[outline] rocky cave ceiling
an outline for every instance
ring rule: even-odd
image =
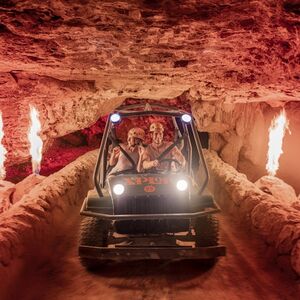
[[[77,259],[65,256],[64,240],[67,253],[78,253],[70,248],[77,236],[78,212],[84,198],[92,187],[92,170],[95,165],[97,151],[84,153],[96,147],[92,138],[101,139],[105,122],[105,115],[124,101],[131,103],[138,99],[161,100],[193,112],[198,129],[207,137],[210,149],[217,152],[204,151],[211,175],[210,187],[223,211],[221,241],[228,246],[229,259],[221,264],[222,278],[234,275],[233,282],[225,281],[227,289],[232,282],[231,292],[250,298],[272,299],[273,278],[284,288],[278,297],[296,299],[288,285],[270,267],[277,263],[281,269],[300,274],[300,226],[299,217],[300,183],[299,179],[300,117],[300,0],[87,0],[0,0],[0,112],[3,118],[4,137],[3,142],[7,152],[5,181],[0,179],[0,213],[3,217],[0,222],[0,268],[4,275],[1,284],[30,298],[30,293],[37,292],[35,299],[47,298],[63,299],[75,297],[59,296],[60,291],[75,293],[81,297],[83,289],[73,277],[65,277],[64,270],[71,274],[82,270],[73,264]],[[290,124],[290,134],[286,134],[278,177],[261,177],[266,174],[265,163],[268,146],[268,129],[274,116],[284,105]],[[28,133],[30,103],[38,109],[42,127],[41,137],[44,143],[41,176],[33,175],[29,156]],[[182,278],[189,289],[183,288],[185,295],[193,295],[190,286],[212,285],[204,275],[205,284],[187,268],[188,278]],[[112,285],[113,276],[108,276],[108,290],[100,275],[99,294],[111,295],[119,285],[124,296],[124,281]],[[145,289],[143,276],[138,276],[143,282],[136,284],[130,276],[129,286],[133,283],[135,297],[139,292],[135,286],[142,285],[141,297],[156,295],[151,286]],[[249,276],[255,279],[235,288],[235,282],[239,275],[243,280]],[[158,273],[156,285],[160,287],[161,278],[168,284],[175,278],[163,278]],[[91,137],[91,143],[82,144],[83,133]],[[249,233],[259,234],[264,242],[260,244]],[[83,284],[90,284],[89,277],[79,277]],[[182,279],[175,289],[176,296],[182,287]],[[167,296],[172,294],[168,286],[162,288]],[[32,289],[32,278],[38,278],[36,288]],[[144,129],[148,130],[149,124],[139,120]],[[201,173],[195,173],[195,179],[201,181]],[[50,289],[58,282],[58,289]],[[60,257],[66,257],[67,265]],[[79,156],[78,161],[68,164]],[[57,260],[59,265],[50,265]],[[218,281],[212,276],[213,284]],[[255,292],[252,297],[251,286]]]
[[[163,99],[176,97],[184,93],[191,98],[203,101],[212,101],[216,104],[223,103],[238,103],[269,102],[273,107],[288,101],[298,101],[300,97],[300,1],[267,0],[255,1],[217,0],[141,1],[53,0],[44,1],[32,0],[28,1],[0,0],[0,103],[6,131],[4,142],[9,149],[8,160],[16,162],[28,156],[26,135],[28,124],[28,103],[36,104],[41,114],[44,140],[58,137],[93,124],[97,119],[126,98]]]

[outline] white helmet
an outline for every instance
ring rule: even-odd
[[[142,142],[145,138],[145,132],[142,128],[136,127],[132,128],[128,131],[128,138],[132,137],[134,138],[138,138],[142,140]]]
[[[164,132],[164,125],[163,127],[162,123],[158,122],[155,122],[151,124],[149,130],[151,132]]]

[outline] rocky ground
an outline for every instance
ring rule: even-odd
[[[1,214],[0,239],[0,276],[2,284],[0,290],[0,299],[47,299],[97,299],[101,298],[116,299],[122,298],[127,299],[197,299],[201,296],[205,299],[296,299],[300,291],[297,279],[299,253],[296,244],[298,237],[298,218],[294,212],[295,208],[287,208],[285,203],[280,199],[274,200],[271,195],[266,195],[233,168],[223,162],[214,154],[206,151],[205,155],[211,170],[215,196],[225,211],[220,215],[221,227],[221,243],[227,247],[227,256],[220,259],[215,268],[209,269],[193,262],[143,262],[110,264],[97,273],[88,273],[79,263],[77,252],[78,243],[79,211],[82,201],[88,190],[92,188],[92,174],[97,152],[93,151],[84,155],[60,171],[44,179],[30,192],[8,210]],[[293,269],[285,268],[291,259]],[[275,223],[273,217],[275,212],[277,217]],[[280,273],[281,267],[286,273]]]
[[[165,1],[133,0],[129,1],[65,0],[10,0],[0,2],[0,110],[3,116],[4,130],[3,143],[7,150],[6,167],[23,164],[29,160],[28,141],[27,135],[29,123],[29,105],[34,105],[39,112],[42,126],[41,137],[44,143],[43,151],[45,158],[58,139],[88,128],[127,99],[147,99],[164,101],[181,98],[191,109],[199,130],[210,134],[210,149],[216,150],[222,159],[244,173],[253,181],[264,175],[270,120],[285,106],[292,135],[285,138],[282,160],[279,176],[293,186],[299,195],[300,186],[297,174],[300,164],[297,151],[299,147],[300,63],[299,40],[300,8],[298,0],[251,0],[247,1],[225,0],[195,0]],[[8,170],[8,179],[15,177],[16,172]],[[63,164],[53,167],[57,171]]]
[[[227,256],[220,259],[216,265],[210,269],[190,261],[182,262],[149,262],[119,263],[107,266],[96,273],[89,273],[80,265],[77,254],[77,238],[79,218],[75,219],[73,229],[59,241],[57,251],[53,253],[52,263],[42,265],[36,270],[30,270],[24,277],[21,285],[11,299],[22,299],[26,300],[41,299],[45,300],[60,299],[205,299],[268,299],[272,300],[297,299],[300,291],[300,285],[295,280],[280,272],[268,255],[265,247],[260,240],[240,223],[236,223],[231,216],[224,214],[219,216],[221,223],[221,241],[227,248]]]

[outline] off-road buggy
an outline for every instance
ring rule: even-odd
[[[95,189],[90,191],[84,201],[80,212],[82,216],[80,238],[79,254],[82,264],[91,270],[104,261],[152,259],[211,259],[225,255],[225,247],[218,244],[218,222],[213,214],[221,211],[212,196],[205,191],[208,181],[208,172],[203,155],[200,140],[192,116],[187,112],[171,107],[155,104],[138,104],[118,107],[109,117],[104,131],[94,175]],[[166,158],[174,147],[179,147],[186,160],[186,167],[173,171],[170,167],[165,170],[150,169],[144,172],[138,173],[135,163],[121,146],[118,134],[118,126],[127,121],[138,121],[145,125],[154,118],[164,118],[169,123],[173,130],[172,143],[157,159],[161,162],[178,165],[180,163],[174,159]],[[132,167],[126,170],[112,174],[108,165],[108,161],[111,149],[118,146],[131,163]]]

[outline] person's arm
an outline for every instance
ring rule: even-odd
[[[146,170],[150,169],[154,167],[157,167],[159,164],[158,160],[154,160],[152,161],[150,160],[150,156],[148,152],[146,151],[148,150],[145,150],[142,156],[141,161],[143,169]]]
[[[184,168],[186,163],[185,157],[184,156],[180,150],[175,146],[173,149],[172,154],[172,158],[175,159],[181,164],[181,168]]]
[[[109,165],[112,166],[116,165],[117,162],[120,154],[120,148],[118,147],[114,147],[116,148],[113,148],[111,156],[109,161]]]
[[[148,161],[144,161],[143,164],[143,168],[146,170],[157,167],[159,164],[158,160],[152,160],[154,161],[149,160]]]
[[[138,145],[138,153],[139,155],[137,167],[137,172],[141,173],[143,170],[142,158],[144,154],[145,150],[145,148],[144,147],[140,145],[139,147]]]

